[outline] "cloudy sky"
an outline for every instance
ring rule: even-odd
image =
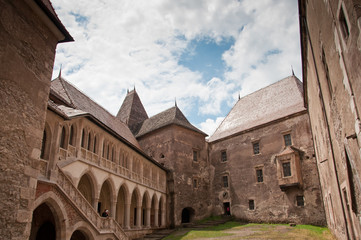
[[[135,87],[150,117],[173,106],[175,101],[191,123],[210,135],[227,114],[240,96],[246,95],[290,75],[292,65],[296,76],[301,77],[301,67],[297,0],[142,0],[51,0],[60,19],[74,38],[76,42],[59,44],[57,48],[53,77],[57,76],[62,65],[62,76],[115,116],[125,97],[127,90]]]

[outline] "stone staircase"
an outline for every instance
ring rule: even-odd
[[[221,219],[213,220],[209,220],[205,222],[199,223],[195,223],[185,224],[180,228],[186,228],[190,230],[193,229],[201,229],[226,223],[227,222],[232,220],[233,218],[230,216],[222,216],[222,218]],[[145,235],[144,237],[135,239],[133,240],[159,240],[164,238],[171,234],[178,229],[162,229],[160,230],[154,231],[153,233]]]

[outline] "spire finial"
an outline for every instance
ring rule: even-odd
[[[238,95],[238,100],[240,100],[240,92]]]
[[[134,86],[133,89],[135,93],[136,90],[135,84],[134,82]]]
[[[292,76],[295,76],[293,68],[293,66],[291,64]]]
[[[177,107],[177,103],[176,98],[175,96],[175,107]]]
[[[59,72],[58,78],[61,78],[62,64],[61,64]]]
[[[127,95],[129,93],[129,89],[127,87]]]

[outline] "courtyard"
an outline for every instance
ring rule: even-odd
[[[207,239],[223,239],[227,240],[244,239],[258,239],[271,240],[288,239],[293,240],[297,239],[322,240],[335,240],[335,239],[327,227],[321,227],[309,225],[301,225],[291,226],[287,224],[254,224],[256,223],[243,224],[239,222],[231,221],[215,226],[207,227],[199,229],[189,228],[183,228],[176,231],[164,239],[169,240]]]

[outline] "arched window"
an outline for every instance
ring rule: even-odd
[[[91,134],[89,131],[88,137],[87,150],[89,150],[90,152],[91,146]]]
[[[114,147],[112,147],[112,151],[111,160],[112,161],[114,162],[115,158],[115,152]]]
[[[85,131],[86,130],[82,129],[82,134],[81,143],[81,147],[83,147],[84,149],[85,145]]]
[[[74,129],[73,125],[71,125],[69,135],[69,144],[73,146],[74,146]]]
[[[65,138],[66,136],[65,137],[66,132],[65,131],[65,127],[62,127],[61,135],[60,140],[60,147],[64,149],[66,148]]]
[[[97,138],[95,135],[93,145],[93,152],[96,153],[97,153],[97,148],[96,150],[97,142]]]
[[[107,157],[105,158],[110,159],[109,157],[110,151],[109,152],[110,148],[110,147],[111,146],[107,145]]]
[[[106,155],[105,154],[105,149],[106,151],[105,144],[105,140],[103,143],[102,156],[104,159]]]

